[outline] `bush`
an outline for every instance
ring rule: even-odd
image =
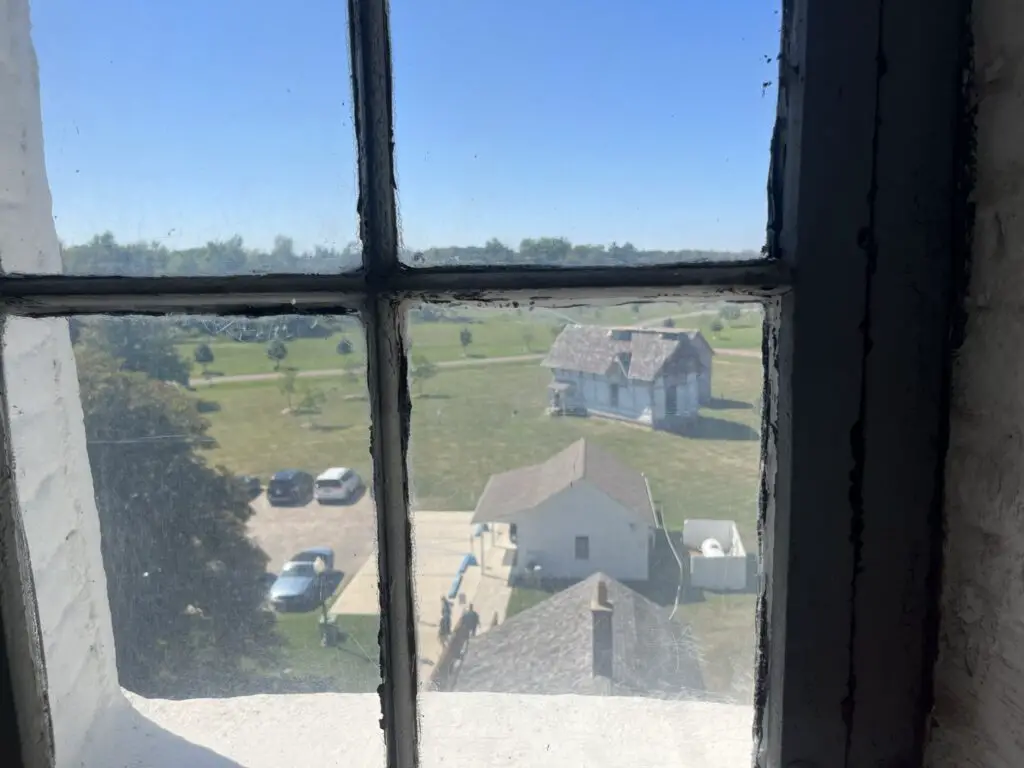
[[[268,344],[266,353],[268,358],[274,361],[274,371],[279,370],[281,363],[287,356],[288,352],[286,344],[279,339],[275,339]]]
[[[340,355],[350,355],[353,351],[353,343],[347,338],[341,338],[336,347],[336,352]]]
[[[723,320],[731,323],[737,320],[741,317],[742,311],[740,307],[736,304],[728,304],[720,310],[720,316]]]
[[[201,365],[205,373],[208,365],[214,361],[214,354],[209,345],[205,343],[201,343],[194,349],[194,358],[195,362]]]

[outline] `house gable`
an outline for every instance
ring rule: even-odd
[[[491,475],[478,501],[472,522],[512,522],[523,514],[539,506],[556,494],[582,481],[586,481],[633,513],[638,521],[647,522],[652,519],[650,515],[651,503],[646,481],[642,473],[622,463],[618,458],[582,438],[542,463]]]

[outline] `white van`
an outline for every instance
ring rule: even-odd
[[[354,497],[361,485],[361,480],[354,470],[342,467],[328,468],[316,478],[314,488],[315,499],[319,502],[345,502]]]

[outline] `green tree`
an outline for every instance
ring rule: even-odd
[[[158,319],[142,317],[104,317],[83,322],[79,343],[101,350],[118,361],[119,369],[126,372],[141,372],[152,378],[188,385],[191,364],[179,355],[167,323]]]
[[[76,349],[86,436],[102,533],[102,548],[120,681],[126,688],[148,695],[173,694],[165,682],[183,676],[209,680],[215,673],[230,681],[240,677],[239,661],[247,652],[272,640],[272,623],[261,609],[266,590],[259,581],[269,559],[246,535],[246,523],[252,512],[234,476],[208,466],[199,449],[213,442],[207,435],[208,426],[190,395],[138,372],[124,372],[121,362],[97,347],[81,346]]]
[[[532,351],[532,346],[534,339],[534,330],[529,326],[527,325],[522,328],[521,333],[525,351]]]
[[[741,308],[736,304],[727,304],[720,310],[719,315],[723,321],[730,323],[734,322],[740,318],[742,314]]]
[[[666,328],[675,328],[675,321],[672,317],[668,317],[663,320],[662,326]]]
[[[207,374],[209,364],[214,362],[214,354],[208,343],[201,343],[194,349],[194,361],[202,366],[203,374]]]
[[[716,317],[710,322],[709,328],[712,334],[716,336],[724,330],[724,324],[721,319]]]
[[[268,358],[274,362],[274,371],[280,370],[281,363],[288,356],[288,351],[286,343],[279,339],[274,339],[268,344],[266,352]]]
[[[342,337],[338,342],[336,346],[336,352],[340,355],[350,355],[353,351],[353,346],[351,341],[346,337]]]
[[[463,349],[463,354],[465,355],[467,349],[472,342],[473,339],[471,331],[467,328],[462,328],[459,336],[461,345]]]
[[[280,378],[278,384],[280,391],[285,395],[287,402],[287,406],[290,412],[292,409],[292,400],[296,390],[296,385],[297,371],[293,368],[288,368]]]
[[[435,364],[422,355],[414,354],[412,358],[412,365],[411,376],[417,388],[418,394],[422,395],[424,383],[429,379],[435,376],[437,372],[437,368]]]

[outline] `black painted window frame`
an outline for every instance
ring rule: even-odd
[[[359,168],[362,269],[339,276],[281,275],[180,278],[102,278],[0,275],[0,309],[4,314],[37,317],[108,313],[360,314],[366,328],[381,591],[381,701],[389,767],[417,765],[418,733],[407,467],[410,403],[403,312],[419,301],[475,301],[505,306],[578,304],[695,296],[764,301],[766,309],[761,545],[763,554],[754,746],[758,766],[920,765],[934,653],[951,323],[970,236],[969,174],[964,172],[971,139],[963,96],[970,56],[966,3],[962,0],[786,0],[783,11],[778,113],[768,182],[769,218],[765,260],[742,263],[587,268],[489,267],[409,268],[398,261],[388,0],[347,0]],[[19,714],[25,765],[52,763],[51,729],[31,574],[16,500],[9,490],[0,500],[4,647],[13,681],[0,677],[0,704],[13,699]],[[0,479],[11,489],[10,437],[4,416]]]

